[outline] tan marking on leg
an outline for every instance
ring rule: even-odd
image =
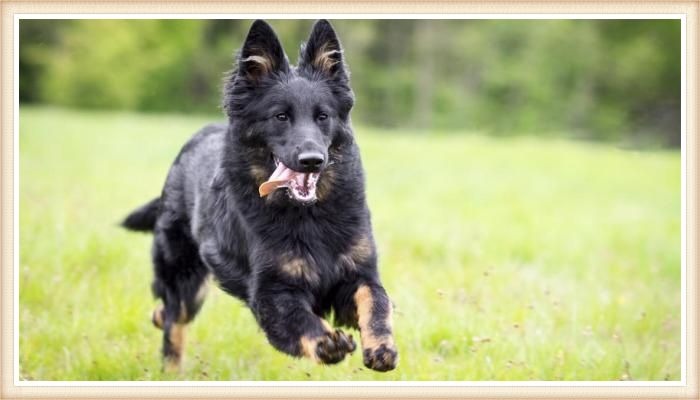
[[[181,301],[180,303],[178,319],[177,319],[176,323],[183,324],[187,323],[189,318],[185,302]]]
[[[369,345],[374,344],[375,340],[371,334],[370,323],[372,315],[373,300],[370,288],[364,285],[359,287],[354,296],[354,300],[356,305],[358,320],[358,325],[360,329],[362,348],[375,347]]]
[[[286,257],[282,257],[281,270],[288,275],[296,279],[302,279],[311,283],[317,283],[319,278],[317,272],[309,265],[307,261],[302,258],[285,256]]]
[[[315,362],[319,363],[321,362],[318,358],[316,354],[316,349],[319,341],[321,337],[310,337],[305,335],[301,337],[300,342],[302,351],[302,355],[310,359]],[[331,324],[324,319],[320,319],[321,324],[322,324],[325,331],[333,334],[334,330]]]
[[[389,347],[393,347],[393,337],[390,335],[375,335],[370,325],[372,317],[373,299],[370,288],[366,284],[359,287],[354,296],[355,303],[357,308],[358,324],[360,331],[362,349],[375,349],[383,344]],[[390,307],[385,322],[387,327],[391,330],[391,322],[392,308]]]
[[[367,262],[372,255],[373,251],[373,245],[368,236],[364,235],[363,234],[351,248],[349,254],[352,259],[355,263],[361,264]]]
[[[316,350],[318,339],[316,338],[310,338],[303,335],[300,341],[301,343],[302,354],[306,357],[317,363],[321,363],[316,354]]]
[[[182,364],[184,356],[184,348],[186,332],[186,324],[176,323],[171,326],[169,334],[169,340],[171,344],[171,349],[174,354],[167,356],[164,361],[164,369],[168,372],[182,372]]]
[[[155,326],[159,329],[163,329],[164,322],[163,321],[163,310],[164,308],[162,304],[158,304],[154,310],[152,314],[152,321]]]
[[[330,333],[334,332],[334,330],[330,323],[323,319],[321,319],[321,322],[325,330]]]

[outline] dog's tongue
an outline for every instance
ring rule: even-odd
[[[289,182],[292,178],[294,171],[285,166],[282,162],[279,162],[275,170],[266,182],[262,183],[259,187],[259,193],[261,197],[263,197],[271,193],[275,190],[279,188],[283,188],[288,186]]]
[[[262,183],[259,187],[259,193],[261,197],[267,196],[275,190],[280,188],[284,188],[288,187],[294,183],[293,187],[304,188],[306,192],[310,189],[315,189],[315,184],[318,174],[313,173],[309,174],[295,171],[287,167],[281,162],[279,162],[275,170],[266,182]]]

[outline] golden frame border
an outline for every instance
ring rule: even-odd
[[[697,281],[698,254],[697,250],[698,204],[698,112],[698,21],[700,17],[700,4],[696,1],[566,1],[547,0],[535,1],[365,1],[292,1],[288,0],[227,2],[223,1],[190,2],[186,1],[60,1],[0,0],[1,62],[0,87],[1,147],[0,151],[2,199],[0,246],[2,250],[0,276],[1,341],[0,346],[0,398],[154,398],[283,398],[290,397],[313,398],[361,398],[472,397],[625,398],[698,398],[698,346],[697,323],[698,306]],[[686,19],[686,104],[685,156],[686,200],[685,230],[686,238],[686,385],[681,387],[659,386],[634,386],[616,387],[561,385],[523,386],[514,381],[512,386],[446,386],[436,381],[434,386],[362,386],[361,381],[351,386],[290,386],[283,383],[273,386],[209,386],[199,383],[195,386],[164,386],[148,387],[109,383],[92,386],[15,386],[14,381],[14,341],[13,337],[14,297],[14,186],[14,107],[15,83],[13,78],[14,58],[14,14],[84,13],[89,14],[325,14],[394,14],[397,9],[403,14],[553,14],[557,13],[578,14],[630,13],[641,14],[684,14]]]

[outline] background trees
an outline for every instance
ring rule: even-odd
[[[629,145],[680,145],[680,21],[672,20],[334,20],[349,61],[357,102],[353,120],[362,124],[420,132],[445,131],[473,131],[495,135],[535,134],[612,141]],[[48,103],[67,107],[211,113],[219,108],[222,72],[231,68],[233,54],[241,44],[251,21],[243,20],[24,20],[20,21],[20,98],[23,103]],[[276,20],[271,22],[284,44],[291,61],[296,62],[299,44],[306,38],[312,20]]]

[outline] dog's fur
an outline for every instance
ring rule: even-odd
[[[298,66],[291,66],[272,28],[263,21],[254,21],[225,86],[224,105],[229,123],[204,126],[181,150],[169,172],[161,195],[130,214],[122,224],[129,229],[155,232],[152,253],[155,275],[152,290],[164,303],[153,312],[153,323],[164,331],[162,352],[165,367],[179,369],[182,360],[186,324],[192,321],[202,305],[210,274],[226,292],[243,300],[250,307],[272,346],[290,355],[307,357],[321,363],[332,364],[340,361],[357,347],[351,337],[322,319],[333,311],[335,325],[359,328],[365,366],[381,372],[395,368],[398,359],[391,328],[391,303],[378,278],[376,250],[364,190],[364,178],[359,152],[351,130],[349,114],[354,101],[340,43],[331,25],[323,19],[314,24],[308,41],[302,47]],[[302,203],[287,195],[287,190],[277,190],[263,199],[256,190],[275,170],[273,155],[295,170],[306,170],[298,161],[299,151],[312,149],[323,155],[315,203]]]

